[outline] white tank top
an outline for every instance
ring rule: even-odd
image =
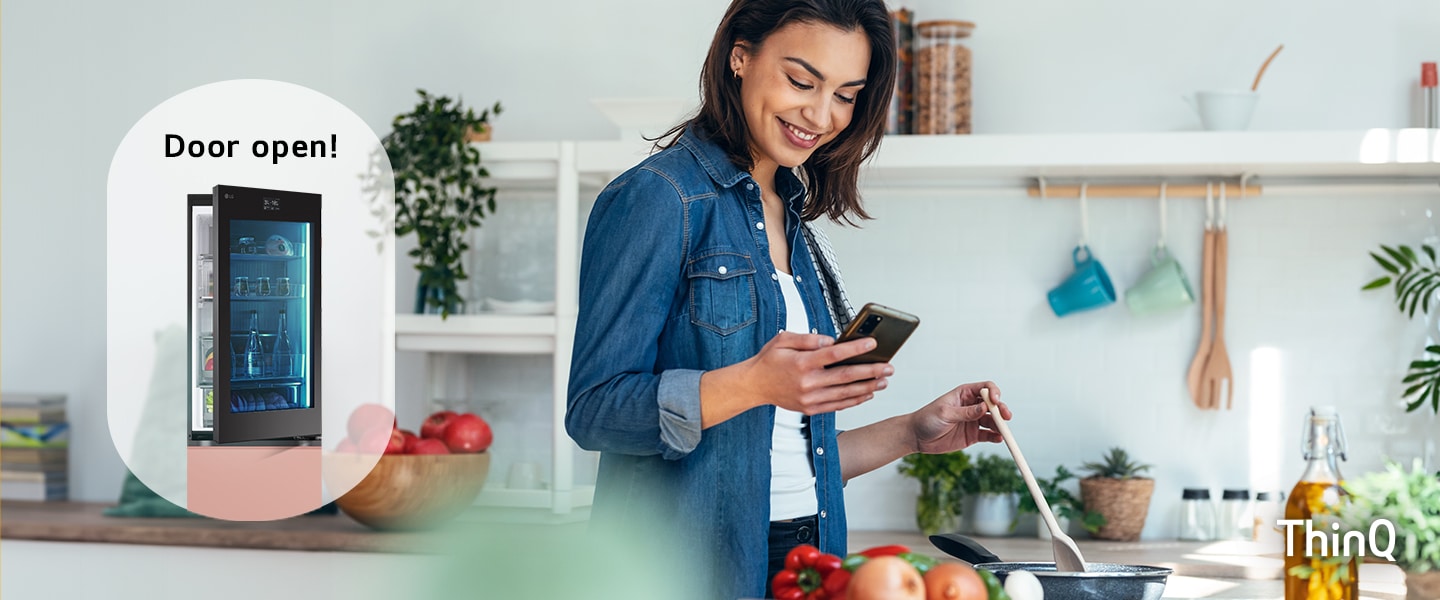
[[[814,515],[818,509],[814,479],[809,462],[809,445],[802,432],[803,414],[776,407],[772,437],[770,503],[770,519],[774,521]],[[787,316],[786,331],[809,334],[807,312],[793,276],[779,272],[781,288]]]

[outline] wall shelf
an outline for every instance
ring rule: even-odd
[[[948,196],[990,186],[1023,189],[1039,177],[1055,180],[1235,178],[1247,173],[1270,194],[1281,180],[1291,184],[1332,187],[1339,183],[1405,180],[1419,183],[1440,181],[1440,141],[1435,130],[1413,129],[1303,132],[1176,132],[1095,134],[1001,134],[887,137],[861,176],[867,190],[940,191]],[[556,314],[547,316],[460,315],[442,321],[437,315],[396,315],[396,350],[436,353],[553,355],[551,457],[554,490],[487,489],[477,500],[476,507],[532,514],[547,522],[583,519],[593,498],[594,487],[573,483],[575,446],[564,430],[564,412],[578,305],[580,190],[596,191],[651,153],[652,143],[638,141],[481,142],[476,145],[491,176],[491,184],[504,190],[546,190],[556,198]],[[430,360],[427,386],[438,378],[437,360]]]

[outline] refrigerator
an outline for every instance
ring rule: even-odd
[[[219,185],[209,194],[189,194],[189,378],[187,410],[190,445],[307,445],[319,442],[321,426],[320,354],[321,230],[319,194]]]

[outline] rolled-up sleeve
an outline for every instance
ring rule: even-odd
[[[579,286],[579,307],[565,421],[568,434],[585,450],[638,455],[659,455],[671,460],[685,457],[698,445],[701,435],[699,382],[702,371],[679,369],[657,371],[658,342],[683,277],[685,233],[684,207],[680,193],[668,178],[641,168],[620,178],[599,196],[591,213],[585,232]]]

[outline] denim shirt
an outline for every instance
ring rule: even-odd
[[[760,189],[752,177],[729,161],[721,147],[688,130],[671,147],[654,154],[610,183],[598,197],[587,225],[581,261],[578,321],[568,390],[567,433],[584,449],[601,452],[591,528],[616,527],[629,532],[652,530],[658,534],[646,537],[672,556],[684,556],[694,570],[690,592],[716,598],[763,597],[766,588],[773,405],[758,406],[701,431],[700,374],[748,359],[786,326],[787,316],[765,229]],[[816,481],[819,529],[817,547],[843,557],[847,547],[840,463],[833,412],[812,416],[810,443]],[[777,192],[785,201],[791,272],[801,293],[812,332],[836,335],[799,224],[806,190],[793,173],[783,168],[776,173]]]

